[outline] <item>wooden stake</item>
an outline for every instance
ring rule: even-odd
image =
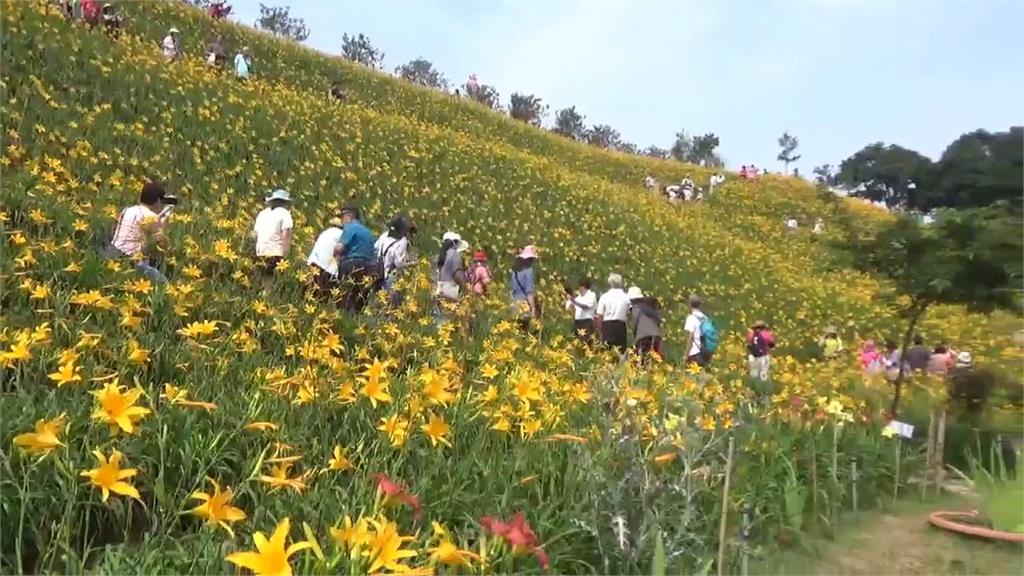
[[[723,576],[725,572],[725,568],[724,564],[725,558],[728,505],[731,477],[731,468],[733,460],[734,448],[734,438],[730,434],[728,445],[724,484],[723,488],[722,507],[719,531],[719,542],[717,562],[717,572],[718,576]]]

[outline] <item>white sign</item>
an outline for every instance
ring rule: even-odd
[[[914,426],[909,424],[893,420],[887,424],[886,428],[891,429],[895,434],[908,439],[912,437],[914,429]]]

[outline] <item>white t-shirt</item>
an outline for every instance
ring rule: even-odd
[[[307,264],[315,265],[334,276],[338,275],[338,265],[335,255],[335,249],[340,242],[342,231],[340,227],[331,226],[322,232],[316,240],[307,260]]]
[[[788,229],[793,230],[794,230],[798,229],[799,225],[797,220],[792,218],[787,220],[786,224]]]
[[[162,47],[165,58],[169,59],[173,59],[177,54],[177,43],[172,35],[166,35],[162,42]]]
[[[592,290],[588,290],[582,295],[577,294],[571,299],[567,298],[565,306],[566,310],[574,310],[574,320],[580,320],[593,319],[595,312],[595,307],[597,300],[596,294]]]
[[[692,335],[692,344],[688,356],[698,355],[701,351],[700,323],[706,316],[701,310],[693,310],[686,318],[684,326],[684,330],[688,332]]]
[[[265,208],[257,216],[254,226],[254,231],[256,235],[256,256],[287,256],[284,252],[284,231],[293,228],[293,221],[289,211],[283,207],[279,206],[275,208]]]
[[[604,321],[626,321],[631,306],[631,302],[624,290],[616,288],[613,288],[602,294],[597,303],[596,315],[601,316]]]
[[[125,209],[120,216],[111,243],[118,250],[127,255],[134,255],[142,251],[145,238],[145,234],[143,230],[143,223],[148,219],[155,222],[159,216],[145,205],[137,205]]]
[[[382,262],[384,272],[387,277],[396,271],[405,267],[408,254],[408,250],[409,242],[408,238],[395,239],[390,237],[386,231],[380,235],[374,245],[378,260]]]

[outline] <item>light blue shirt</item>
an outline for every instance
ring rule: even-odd
[[[512,273],[510,281],[511,294],[512,300],[526,300],[529,294],[535,293],[534,273],[533,268],[529,267]]]
[[[248,78],[250,74],[249,62],[243,54],[240,53],[236,55],[234,63],[235,66],[236,76],[242,78]]]

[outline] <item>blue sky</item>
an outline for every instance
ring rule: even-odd
[[[545,123],[551,123],[554,110],[574,104],[590,124],[607,123],[636,145],[669,147],[679,129],[692,133],[714,132],[721,138],[720,152],[731,169],[749,163],[779,171],[777,138],[786,130],[798,137],[803,158],[796,164],[806,176],[816,164],[837,164],[869,142],[899,143],[936,159],[954,138],[973,129],[1004,130],[1012,124],[1024,124],[1024,1],[919,2],[581,2],[335,1],[283,0],[312,29],[307,44],[337,54],[343,33],[365,33],[384,54],[388,70],[420,55],[429,60],[455,84],[476,72],[481,82],[496,86],[505,102],[512,91],[537,94],[552,108]],[[252,24],[258,15],[259,2],[234,1],[237,20]]]

